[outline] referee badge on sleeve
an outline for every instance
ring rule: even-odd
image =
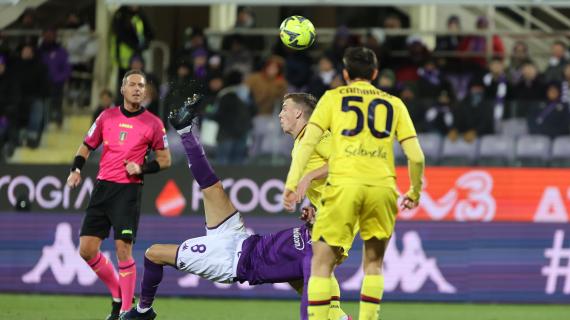
[[[168,148],[168,142],[167,135],[163,135],[163,140],[164,148]]]

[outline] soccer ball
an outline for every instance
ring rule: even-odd
[[[290,16],[283,21],[280,26],[280,40],[288,47],[295,50],[303,50],[309,48],[314,43],[316,36],[315,28],[310,20],[302,16],[295,15],[297,16]]]

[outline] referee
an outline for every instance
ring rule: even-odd
[[[81,171],[91,151],[104,144],[96,183],[82,223],[80,238],[80,255],[107,286],[113,298],[112,311],[107,320],[119,319],[120,313],[130,310],[136,283],[136,268],[132,253],[132,247],[135,240],[140,214],[140,205],[143,180],[143,175],[157,172],[170,166],[171,159],[164,127],[160,119],[141,106],[146,90],[146,77],[142,71],[131,70],[126,73],[122,81],[121,93],[124,97],[123,105],[107,109],[100,114],[91,127],[76,154],[67,183],[72,189],[81,183]],[[100,251],[102,240],[109,236],[109,231],[112,226],[113,230],[119,269],[118,275],[113,265]],[[156,160],[145,162],[145,155],[149,149],[155,150]]]

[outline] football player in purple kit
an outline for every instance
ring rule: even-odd
[[[309,208],[304,209],[301,219],[306,220],[306,224],[266,235],[249,234],[246,230],[241,214],[237,211],[224,191],[222,184],[210,165],[201,144],[191,131],[193,120],[196,116],[195,109],[200,97],[195,94],[179,109],[172,112],[169,116],[169,121],[181,136],[186,153],[190,169],[203,194],[206,224],[206,236],[188,239],[181,244],[154,244],[145,253],[143,277],[138,305],[122,316],[121,320],[153,320],[156,316],[152,306],[159,285],[162,279],[164,266],[168,265],[184,272],[194,274],[209,280],[222,283],[247,282],[251,285],[270,283],[290,283],[296,291],[302,294],[301,319],[307,319],[307,306],[306,287],[310,273],[310,264],[312,252],[310,231],[315,212]],[[343,312],[343,316],[334,320],[351,319]]]

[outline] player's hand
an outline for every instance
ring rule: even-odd
[[[302,210],[300,218],[303,221],[310,223],[310,224],[314,224],[315,220],[316,212],[315,208],[312,206],[305,206],[307,207],[303,207]]]
[[[79,172],[78,171],[74,171],[70,173],[67,179],[67,185],[72,189],[76,187],[80,184],[81,184],[81,176]]]
[[[404,197],[402,201],[400,207],[401,205],[402,210],[411,209],[412,209],[416,208],[419,204],[419,195],[414,195],[410,192],[408,192]]]
[[[140,165],[136,163],[131,161],[125,160],[125,166],[126,170],[129,175],[137,175],[142,173],[142,170]]]
[[[295,210],[297,197],[296,193],[286,188],[283,194],[283,206],[287,211],[292,212]]]
[[[308,174],[307,174],[299,181],[296,192],[297,196],[296,202],[299,203],[303,200],[305,196],[310,184],[312,181],[312,177]]]

